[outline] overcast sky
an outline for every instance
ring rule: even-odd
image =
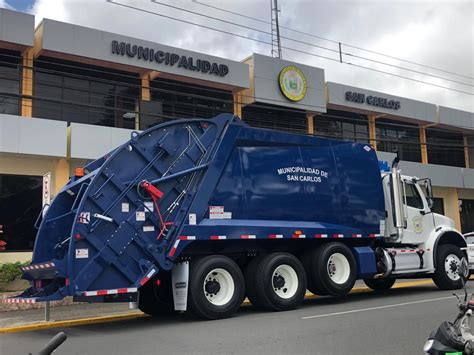
[[[344,46],[342,51],[466,83],[465,85],[394,68],[345,55],[344,61],[471,93],[471,95],[440,88],[319,58],[283,48],[283,58],[325,69],[326,80],[384,92],[474,112],[474,66],[474,0],[425,1],[419,0],[396,1],[340,0],[323,1],[311,0],[279,0],[281,25],[330,39],[453,72],[464,76],[458,76],[418,66]],[[270,46],[252,41],[125,8],[100,0],[0,0],[0,5],[35,14],[37,23],[44,17],[100,29],[241,61],[253,52],[270,55]],[[271,38],[267,35],[165,7],[146,0],[113,0],[122,3],[236,33],[268,42]],[[264,20],[270,21],[270,0],[198,0],[204,3],[221,7]],[[269,32],[271,27],[266,24],[208,8],[189,0],[157,0],[162,2],[260,29]],[[338,59],[337,53],[283,39],[282,46]],[[337,50],[337,44],[281,29],[282,35]]]

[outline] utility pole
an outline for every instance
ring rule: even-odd
[[[272,57],[282,59],[282,53],[280,36],[279,21],[279,14],[280,10],[278,8],[278,0],[270,0],[271,4],[271,42],[272,44],[271,49],[271,53]]]

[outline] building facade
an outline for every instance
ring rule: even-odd
[[[398,150],[405,174],[432,178],[435,195],[435,210],[452,218],[463,232],[474,230],[474,168],[474,153],[472,135],[474,128],[474,114],[392,95],[325,81],[324,69],[254,54],[245,59],[230,60],[103,31],[45,19],[35,29],[33,16],[8,10],[0,10],[0,240],[7,242],[6,251],[0,252],[0,262],[30,259],[35,237],[34,224],[42,208],[44,187],[43,176],[50,173],[50,191],[53,196],[85,161],[100,157],[128,139],[133,130],[143,130],[160,123],[179,118],[209,118],[221,113],[234,113],[250,125],[370,144],[377,150],[380,159],[391,161]]]

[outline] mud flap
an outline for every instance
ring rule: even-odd
[[[186,311],[187,309],[188,282],[189,278],[189,262],[183,262],[175,265],[172,271],[172,285],[173,291],[174,309],[177,311]]]

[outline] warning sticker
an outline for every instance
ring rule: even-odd
[[[224,212],[223,215],[223,219],[232,219],[232,212]]]
[[[210,206],[209,209],[209,218],[212,219],[223,219],[224,217],[224,206]]]
[[[197,223],[197,219],[196,214],[192,213],[191,213],[189,215],[189,225],[196,225]]]
[[[145,212],[143,211],[137,211],[136,214],[136,221],[145,221]]]
[[[78,222],[84,224],[89,224],[90,222],[90,212],[81,212],[79,216]]]
[[[128,213],[129,211],[129,203],[122,203],[122,212]]]
[[[363,149],[367,151],[367,152],[371,151],[371,148],[367,145],[365,145]]]
[[[154,210],[154,205],[153,201],[148,201],[144,203],[145,207],[146,207],[146,211],[153,212]]]
[[[80,249],[75,249],[75,258],[77,259],[88,258],[88,248],[84,248]]]
[[[150,232],[155,231],[155,227],[152,225],[150,226],[143,226],[143,232]]]

